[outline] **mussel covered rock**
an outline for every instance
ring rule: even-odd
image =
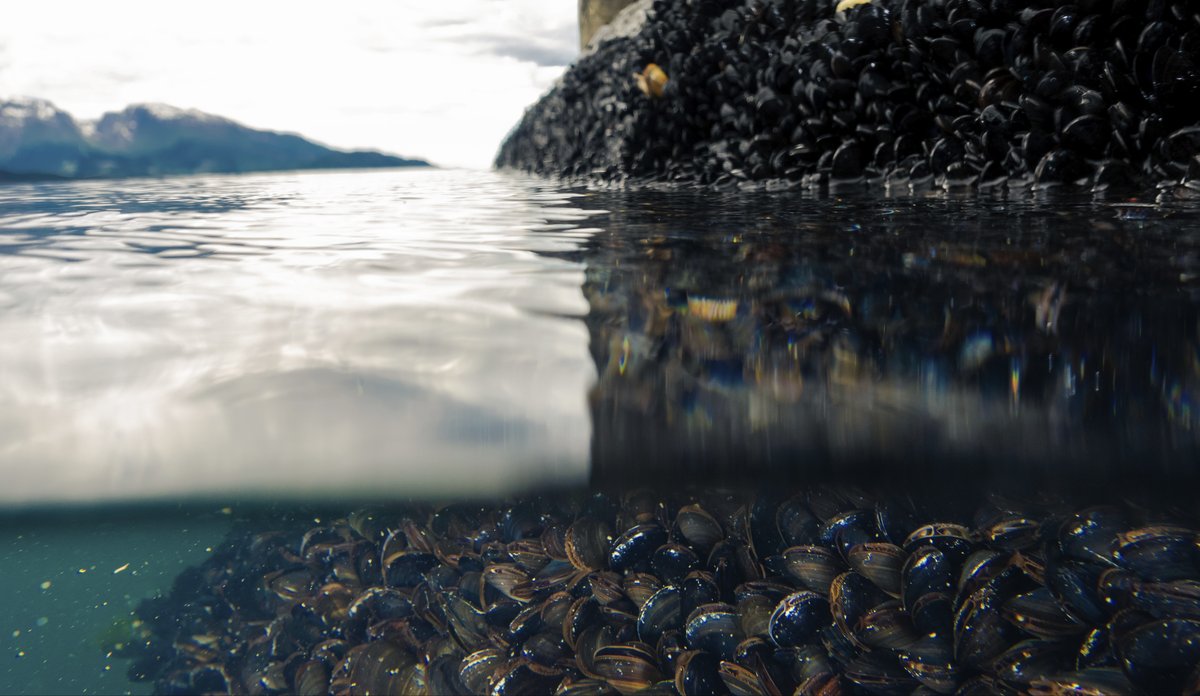
[[[1060,4],[1039,1],[845,0],[690,2],[657,0],[638,34],[604,41],[570,67],[561,81],[527,111],[499,149],[495,164],[567,179],[621,186],[649,182],[779,190],[791,186],[859,187],[870,181],[917,190],[933,186],[954,191],[1010,185],[1019,190],[1090,185],[1100,192],[1132,184],[1187,184],[1200,141],[1193,108],[1200,96],[1200,22],[1191,0]],[[1000,545],[1024,539],[1019,528],[999,531]]]
[[[238,528],[201,568],[188,570],[168,596],[147,601],[139,608],[139,638],[125,649],[132,679],[152,681],[157,692],[299,693],[686,694],[897,693],[1176,693],[1196,690],[1200,657],[1200,576],[1195,563],[1197,525],[1193,517],[1124,505],[1069,512],[1067,501],[1044,497],[999,514],[986,502],[974,516],[926,511],[918,504],[856,489],[820,487],[786,496],[714,491],[659,496],[643,491],[614,498],[548,497],[461,509],[414,504],[351,514],[311,530],[301,523],[276,529]]]

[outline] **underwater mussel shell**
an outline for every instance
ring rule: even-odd
[[[600,521],[586,517],[575,521],[566,531],[564,539],[565,554],[573,566],[582,570],[601,570],[607,566],[606,556],[610,546],[612,537],[607,525]]]
[[[170,596],[147,602],[139,612],[146,638],[129,647],[131,675],[154,681],[157,692],[216,690],[311,693],[858,693],[1155,693],[1193,688],[1200,639],[1200,574],[1195,567],[1196,522],[1187,515],[1125,506],[1068,511],[1065,504],[990,500],[964,526],[907,501],[888,502],[887,495],[826,488],[790,495],[690,495],[682,503],[640,492],[610,502],[517,504],[449,512],[411,507],[391,515],[379,509],[322,525],[317,532],[260,536],[257,545],[235,536]],[[379,576],[349,571],[344,562],[355,557],[381,558]],[[674,510],[695,512],[698,532],[687,537]],[[247,599],[222,594],[230,586],[252,587]],[[433,522],[457,535],[451,545],[435,531]],[[663,548],[682,563],[655,560]]]
[[[825,598],[810,591],[799,591],[784,598],[776,607],[769,620],[769,637],[775,645],[781,648],[793,647],[811,642],[817,631],[832,621],[829,602]]]

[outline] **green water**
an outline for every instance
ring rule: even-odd
[[[231,511],[214,506],[210,509],[97,510],[84,513],[55,511],[0,516],[0,684],[2,694],[86,694],[149,693],[151,684],[131,684],[125,675],[129,662],[112,654],[108,648],[130,635],[133,608],[140,600],[168,590],[174,577],[186,567],[201,562],[229,530]]]

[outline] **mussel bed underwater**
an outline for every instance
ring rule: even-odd
[[[1196,693],[1200,690],[1200,538],[1194,501],[1184,510],[1127,501],[1081,508],[1048,493],[1027,501],[990,493],[975,503],[920,502],[901,494],[876,495],[853,487],[831,485],[802,489],[790,495],[714,490],[665,496],[649,491],[530,497],[500,503],[415,504],[358,510],[341,519],[241,524],[206,563],[181,575],[169,595],[142,602],[136,636],[123,649],[134,680],[153,680],[157,692],[301,693],[813,694]]]

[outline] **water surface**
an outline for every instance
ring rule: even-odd
[[[553,256],[578,247],[584,235],[573,228],[589,214],[557,191],[484,173],[400,171],[176,178],[7,187],[0,190],[0,333],[0,459],[10,478],[0,502],[115,499],[236,493],[240,495],[350,491],[488,491],[533,480],[549,483],[585,481],[590,427],[584,394],[594,377],[583,323],[582,266]]]
[[[1200,366],[1200,239],[1196,209],[1187,203],[1014,194],[976,196],[782,193],[588,192],[497,172],[401,171],[252,175],[11,186],[0,191],[0,361],[0,460],[9,474],[0,502],[16,503],[195,496],[490,494],[531,486],[637,482],[651,476],[857,476],[892,471],[983,476],[1015,471],[1089,477],[1193,474],[1198,453]]]
[[[1008,481],[1027,491],[1031,477],[1115,489],[1116,478],[1176,485],[1195,476],[1200,453],[1200,212],[1189,204],[1018,194],[959,198],[928,195],[583,191],[505,174],[455,171],[379,171],[198,177],[6,186],[0,194],[0,526],[5,592],[3,641],[12,661],[0,673],[0,692],[114,691],[129,687],[111,650],[138,600],[165,592],[178,569],[204,558],[246,502],[376,499],[489,497],[528,487],[632,486],[714,478],[753,485],[771,476],[802,484],[831,477],[867,485],[886,475],[937,494],[927,483]],[[304,509],[282,502],[267,517],[302,517]]]

